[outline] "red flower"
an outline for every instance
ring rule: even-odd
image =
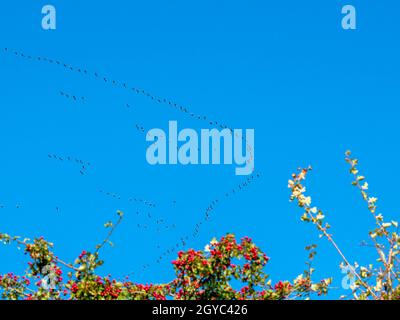
[[[79,256],[79,259],[82,259],[83,257],[84,256],[88,253],[84,250],[83,250]]]
[[[71,288],[71,290],[74,294],[75,293],[78,291],[78,287],[76,283],[74,283]]]

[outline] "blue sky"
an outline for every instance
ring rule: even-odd
[[[373,223],[358,194],[350,185],[351,179],[342,156],[350,148],[361,161],[361,169],[368,178],[373,193],[379,197],[379,210],[388,217],[398,219],[396,166],[400,159],[398,124],[400,54],[398,38],[400,23],[397,18],[400,6],[396,1],[243,1],[117,1],[96,3],[73,1],[51,1],[57,10],[57,30],[45,32],[41,27],[41,11],[44,1],[2,1],[0,21],[0,205],[0,231],[29,237],[44,236],[56,244],[56,253],[65,260],[72,260],[84,249],[93,248],[107,234],[102,223],[115,218],[116,209],[125,211],[125,219],[113,238],[116,247],[105,249],[103,273],[120,277],[130,274],[138,282],[169,281],[173,276],[171,262],[176,254],[166,254],[160,264],[155,262],[165,251],[181,241],[182,236],[189,235],[184,248],[202,249],[207,242],[228,232],[251,237],[271,258],[267,270],[273,280],[292,279],[302,272],[306,258],[305,246],[312,243],[319,244],[316,277],[334,276],[334,287],[341,287],[340,258],[327,242],[319,239],[313,227],[300,222],[301,210],[288,200],[287,180],[297,167],[311,165],[315,168],[306,184],[315,204],[325,211],[336,240],[351,261],[366,262],[375,258],[371,249],[359,247],[360,241],[366,240]],[[167,129],[169,120],[176,120],[180,128],[208,128],[207,124],[122,87],[123,82],[184,106],[193,112],[236,128],[255,128],[255,170],[262,175],[235,196],[224,196],[247,178],[234,176],[234,166],[150,166],[144,157],[148,143],[136,127]],[[2,247],[0,254],[0,272],[23,271],[23,257],[13,248]],[[357,8],[357,31],[341,29],[341,8],[348,3]],[[197,238],[190,236],[209,205],[215,199],[220,200],[208,222],[204,223]],[[72,71],[56,64],[14,55],[14,51],[35,57],[47,58],[74,66]],[[346,292],[335,288],[329,297],[335,298]],[[81,165],[76,160],[90,163],[81,175]],[[155,209],[142,203],[138,199],[156,203]],[[107,78],[107,82],[94,76],[94,71]],[[163,220],[157,232],[157,219]],[[63,161],[54,159],[53,154],[62,157]]]

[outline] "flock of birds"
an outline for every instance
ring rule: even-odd
[[[111,78],[96,71],[95,72],[89,71],[85,68],[73,66],[62,61],[50,58],[31,55],[5,47],[4,50],[7,53],[13,54],[17,57],[19,57],[34,61],[43,62],[62,67],[66,70],[76,72],[83,75],[90,76],[105,83],[125,89],[148,98],[155,102],[165,105],[179,111],[184,114],[189,116],[194,119],[206,122],[209,125],[222,129],[228,129],[233,136],[234,130],[223,123],[210,119],[209,117],[191,112],[188,108],[168,99],[159,97],[145,90],[135,87],[129,85],[125,82],[117,80],[111,80]],[[246,139],[243,135],[241,139],[245,142],[246,146],[252,157],[254,153],[251,146],[247,143]],[[144,128],[138,125],[140,132],[144,133]],[[127,107],[131,107],[127,103]]]
[[[80,168],[79,167],[80,173],[81,175],[85,175],[87,169],[91,164],[91,163],[75,157],[69,156],[62,156],[54,154],[48,154],[48,158],[55,160],[65,162],[63,161],[68,162],[78,165]]]
[[[22,52],[16,51],[6,47],[4,51],[8,53],[14,54],[15,56],[23,58],[34,61],[43,62],[59,66],[69,71],[73,71],[85,75],[91,76],[103,82],[111,85],[118,86],[122,88],[130,91],[144,96],[158,103],[166,105],[188,115],[193,118],[200,120],[206,121],[209,125],[213,125],[217,126],[222,129],[229,127],[217,121],[213,121],[206,116],[193,113],[188,108],[178,104],[168,99],[159,97],[151,93],[139,88],[130,86],[125,82],[117,80],[114,80],[107,76],[95,71],[96,72],[89,71],[85,68],[73,66],[59,60],[45,57],[35,56],[30,55]]]
[[[133,196],[128,198],[128,201],[142,204],[151,208],[155,208],[156,207],[156,203],[155,202],[146,200],[136,196]],[[99,192],[109,197],[119,200],[123,199],[124,198],[120,195],[119,194],[106,191],[104,191],[101,189],[100,188]]]
[[[136,210],[136,214],[137,216],[141,215],[147,219],[149,223],[137,223],[136,225],[138,229],[148,230],[152,230],[158,234],[163,231],[176,229],[176,224],[172,223],[168,224],[165,218],[156,217],[151,211],[146,210],[145,212]],[[118,200],[134,204],[136,206],[140,205],[153,210],[157,207],[156,203],[151,201],[145,200],[139,197],[134,196],[127,198],[115,193],[99,190],[99,194],[100,193],[106,196],[115,200]],[[176,201],[172,202],[176,204]],[[153,228],[150,226],[154,226]]]
[[[138,132],[142,134],[145,133],[146,130],[145,129],[142,125],[139,124],[135,124],[135,127]]]
[[[261,173],[254,173],[243,181],[223,194],[222,198],[217,198],[211,201],[205,210],[202,219],[195,224],[195,227],[191,236],[187,235],[180,238],[181,239],[168,249],[163,252],[156,261],[156,263],[160,263],[163,257],[175,252],[175,250],[185,247],[186,243],[190,238],[194,239],[198,237],[201,228],[211,217],[211,213],[215,210],[217,205],[221,203],[225,199],[236,195],[244,191],[254,182],[261,177]]]
[[[59,60],[38,56],[34,56],[7,48],[3,48],[5,52],[32,61],[42,62],[61,67],[66,70],[78,73],[96,79],[105,83],[125,89],[148,98],[157,103],[165,105],[182,113],[196,120],[204,121],[209,125],[222,129],[228,129],[233,135],[233,130],[223,123],[213,120],[206,116],[194,113],[187,108],[168,99],[162,98],[155,95],[142,89],[128,85],[126,82],[115,80],[98,72],[93,72],[89,71],[85,68],[73,66]],[[212,214],[216,208],[224,199],[218,198],[209,203],[203,214],[202,219],[196,223],[191,236],[187,235],[181,236],[176,243],[162,252],[157,259],[155,263],[160,263],[167,256],[185,247],[189,240],[198,236],[203,225],[210,219]],[[73,162],[80,166],[80,172],[83,176],[91,163],[74,157],[66,156],[60,156],[53,154],[49,154],[48,157],[58,161],[68,161]],[[226,192],[223,197],[226,198],[233,196],[240,192],[245,190],[255,179],[260,177],[260,173],[254,173],[243,182]],[[167,224],[164,219],[154,217],[150,212],[146,212],[150,223],[155,223],[157,233],[163,228],[170,230],[177,228],[175,224]],[[142,199],[138,197],[123,198],[132,203],[144,205],[153,210],[156,206],[155,202]],[[60,95],[68,99],[78,102],[85,103],[87,98],[60,91]],[[99,192],[107,196],[117,200],[123,199],[120,195],[113,193],[100,190]],[[135,124],[136,130],[140,133],[145,133],[145,128],[139,124]],[[137,224],[137,228],[146,230],[149,229],[149,224]],[[142,266],[142,270],[148,269],[151,264],[146,264]],[[127,103],[126,108],[133,109],[131,105]],[[253,150],[249,150],[250,146],[247,144],[247,148],[253,155]],[[157,249],[161,248],[161,244],[157,244]],[[137,215],[142,214],[138,211],[135,211]],[[6,207],[0,204],[0,209]],[[176,205],[175,199],[172,206]],[[19,203],[15,207],[20,208]],[[56,207],[58,213],[60,208]],[[241,138],[245,141],[244,137]]]
[[[148,98],[155,102],[162,104],[179,111],[184,114],[189,116],[194,119],[206,122],[209,126],[214,126],[221,129],[229,129],[231,133],[233,133],[233,129],[218,121],[213,120],[209,117],[191,112],[188,108],[168,99],[157,96],[149,92],[139,88],[131,86],[125,82],[117,80],[113,80],[109,77],[98,72],[89,71],[85,68],[73,66],[59,60],[50,58],[30,55],[6,47],[4,50],[7,53],[13,54],[17,57],[19,57],[34,61],[43,62],[62,67],[66,70],[76,72],[80,74],[90,76],[105,83],[125,89]]]
[[[22,206],[20,203],[17,203],[13,205],[7,205],[3,203],[0,203],[0,209],[4,209],[11,208],[19,209],[23,207]]]
[[[63,91],[61,91],[59,92],[61,96],[65,97],[65,98],[73,100],[74,102],[78,102],[85,103],[86,100],[84,96],[79,97],[75,95],[70,94]]]

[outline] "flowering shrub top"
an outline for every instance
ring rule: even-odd
[[[292,282],[283,281],[273,284],[268,279],[268,275],[264,273],[264,268],[270,259],[248,237],[244,237],[238,242],[233,234],[227,234],[218,241],[214,239],[205,247],[204,251],[197,251],[193,249],[179,252],[177,259],[172,262],[177,277],[167,284],[137,284],[126,279],[122,281],[101,276],[96,274],[97,268],[102,265],[103,261],[99,259],[99,245],[94,253],[83,251],[71,265],[61,260],[52,252],[53,244],[46,241],[42,238],[36,239],[31,243],[28,238],[22,241],[17,237],[11,237],[6,234],[0,234],[0,240],[7,244],[15,242],[19,245],[23,245],[25,253],[31,258],[25,275],[18,276],[11,273],[0,276],[0,292],[3,299],[54,299],[91,300],[141,300],[146,299],[155,300],[176,299],[184,300],[201,299],[205,300],[222,299],[234,300],[255,299],[282,299],[308,296],[313,293],[326,294],[330,279],[324,280],[316,284],[312,283],[311,276],[312,272],[306,271]],[[66,279],[63,278],[64,269],[67,273]],[[123,213],[119,213],[121,219]]]

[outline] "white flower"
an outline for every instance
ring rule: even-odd
[[[375,197],[370,197],[368,200],[368,202],[372,204],[376,203],[378,199]]]
[[[317,209],[318,208],[314,207],[310,209],[310,212],[314,214],[317,213]]]
[[[303,201],[306,206],[310,206],[311,202],[311,197],[309,196],[307,197],[305,197]]]
[[[366,181],[361,188],[363,189],[361,190],[368,190],[369,185],[368,184]]]
[[[213,238],[210,243],[211,245],[215,245],[219,243],[218,242],[216,238]]]

